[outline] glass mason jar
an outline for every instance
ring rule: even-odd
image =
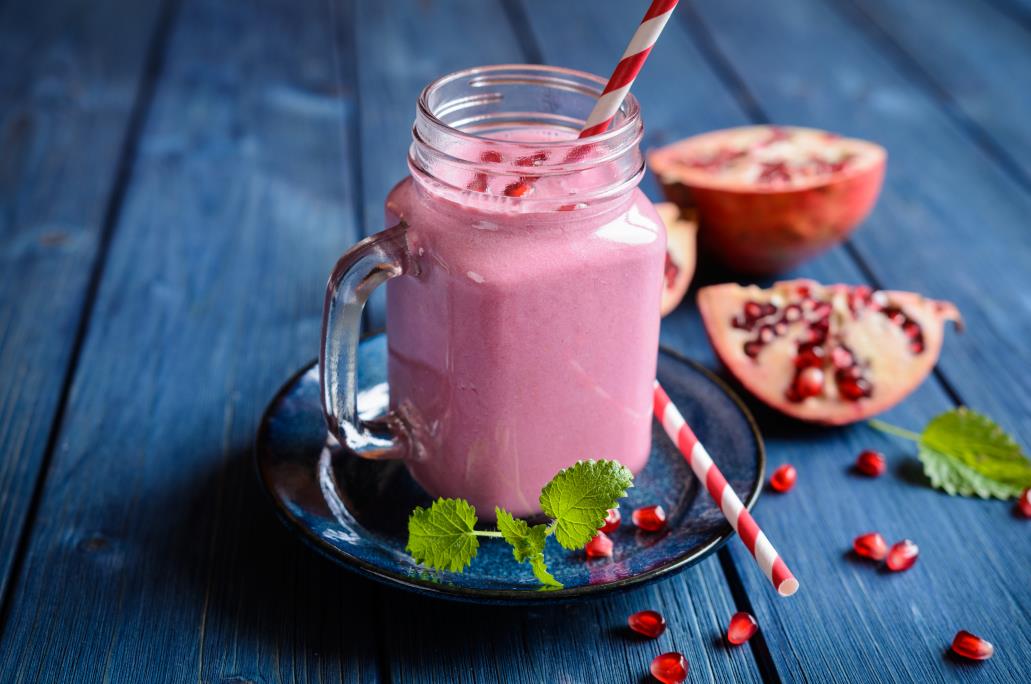
[[[665,228],[650,202],[637,187],[645,169],[639,145],[643,128],[637,101],[629,95],[608,132],[580,140],[576,136],[606,81],[591,74],[547,66],[507,65],[475,68],[447,75],[428,85],[419,98],[408,162],[410,175],[393,188],[386,200],[387,229],[358,245],[340,260],[327,293],[322,355],[323,399],[331,431],[357,454],[374,458],[403,458],[415,479],[432,495],[467,498],[488,519],[498,505],[519,516],[537,513],[540,489],[561,469],[583,459],[618,459],[636,473],[644,467],[650,449],[652,388],[658,348],[659,310],[665,253]],[[373,286],[387,279],[390,415],[372,425],[357,420],[354,408],[354,353],[360,309]]]

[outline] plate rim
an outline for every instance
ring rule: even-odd
[[[655,568],[606,583],[536,592],[520,589],[486,589],[466,588],[405,576],[359,558],[328,543],[299,521],[276,495],[263,467],[260,447],[269,424],[272,409],[295,383],[318,363],[317,357],[305,364],[283,383],[263,410],[255,436],[252,462],[262,488],[280,519],[291,532],[297,533],[305,544],[336,564],[377,582],[427,596],[461,602],[518,605],[553,604],[603,596],[643,586],[678,573],[696,564],[718,550],[737,534],[728,521],[727,530],[714,536],[699,547]],[[708,368],[661,343],[658,351],[688,365],[711,381],[731,399],[745,418],[756,441],[758,470],[754,486],[743,499],[744,507],[751,511],[762,492],[767,460],[765,444],[755,418],[742,399],[725,381]],[[386,333],[382,329],[362,335],[361,343]]]

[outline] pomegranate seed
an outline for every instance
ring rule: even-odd
[[[864,450],[858,455],[855,466],[858,471],[870,477],[878,477],[886,471],[886,463],[883,455],[877,451],[871,450]]]
[[[762,304],[762,316],[770,316],[774,314],[778,311],[778,307],[771,303]]]
[[[744,304],[744,313],[747,319],[752,320],[758,319],[762,314],[762,306],[757,302],[751,301]]]
[[[538,166],[542,163],[547,160],[547,154],[543,151],[538,151],[531,155],[522,157],[521,157],[516,160],[516,165],[521,166]]]
[[[831,353],[831,360],[833,365],[838,369],[847,368],[853,366],[855,360],[852,352],[845,347],[841,346],[836,346]]]
[[[853,548],[858,556],[878,561],[884,560],[888,552],[886,543],[883,537],[877,532],[871,532],[856,537],[853,542]]]
[[[909,345],[910,351],[914,354],[921,354],[924,350],[924,345],[922,340],[912,340]]]
[[[796,289],[797,294],[804,299],[808,298],[811,294],[811,288],[807,285],[799,285]]]
[[[1028,488],[1023,491],[1018,500],[1017,507],[1018,512],[1026,518],[1031,518],[1031,488]]]
[[[770,478],[770,485],[775,491],[783,493],[791,489],[794,485],[797,479],[797,471],[791,464],[784,464],[777,468],[772,474]]]
[[[607,534],[613,532],[620,526],[621,520],[621,515],[618,509],[614,508],[608,510],[603,525],[600,529],[600,531]]]
[[[476,173],[472,181],[467,185],[467,189],[476,192],[486,192],[488,181],[488,176],[484,173]]]
[[[957,654],[965,658],[976,660],[986,660],[992,657],[994,653],[994,646],[989,642],[971,633],[961,629],[955,636],[950,648]]]
[[[796,368],[817,367],[822,366],[825,355],[825,351],[823,347],[810,343],[805,343],[799,346],[797,355],[794,361]]]
[[[740,645],[748,641],[756,632],[758,628],[757,622],[753,616],[746,612],[737,612],[731,618],[727,632],[727,640],[734,645]]]
[[[511,197],[522,197],[533,191],[533,185],[521,180],[509,184],[504,190],[504,195]]]
[[[502,156],[500,152],[495,150],[487,150],[481,153],[481,161],[485,162],[494,163],[498,163],[502,161]]]
[[[795,388],[799,396],[803,399],[816,396],[822,394],[824,381],[824,373],[820,368],[814,367],[807,367],[802,370],[795,379]]]
[[[650,667],[650,672],[657,680],[663,684],[679,684],[683,682],[687,679],[688,669],[688,661],[682,654],[675,652],[668,652],[655,657],[652,661]]]
[[[783,317],[786,322],[795,322],[801,319],[802,315],[802,311],[800,306],[796,304],[791,304],[785,308]]]
[[[917,545],[908,539],[905,539],[892,546],[886,557],[886,565],[889,570],[896,572],[907,570],[915,564],[919,553],[919,549]]]
[[[653,532],[661,530],[666,524],[666,514],[661,505],[654,505],[635,509],[632,514],[632,519],[635,526],[646,531]]]
[[[750,330],[752,326],[747,319],[742,316],[735,316],[731,322],[732,327],[745,330]]]
[[[902,330],[909,338],[914,339],[921,334],[920,326],[915,321],[909,320],[902,325]]]
[[[846,398],[854,401],[871,396],[872,392],[872,385],[866,380],[862,378],[840,380],[838,386],[839,392]]]
[[[762,325],[758,331],[758,340],[763,343],[768,343],[774,339],[775,335],[774,327],[770,325]]]
[[[753,340],[745,343],[744,348],[744,353],[748,356],[752,358],[756,358],[760,352],[763,346],[761,342]]]
[[[774,326],[774,331],[777,336],[782,336],[786,334],[788,329],[788,324],[783,321],[778,321]]]
[[[666,629],[666,622],[663,616],[659,612],[652,610],[643,610],[634,613],[627,618],[628,626],[635,632],[649,638],[655,639],[662,635]]]
[[[599,531],[593,539],[585,545],[584,550],[588,559],[597,558],[605,558],[612,557],[613,553],[613,543],[609,537],[603,532]]]

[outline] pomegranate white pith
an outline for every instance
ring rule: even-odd
[[[916,293],[896,291],[872,291],[864,286],[822,285],[809,279],[780,282],[768,289],[726,283],[700,289],[698,303],[709,338],[721,360],[742,385],[762,401],[784,413],[803,420],[827,424],[847,424],[875,415],[897,404],[923,381],[938,360],[946,319],[960,323],[959,313],[951,303],[927,299]]]
[[[702,249],[737,271],[768,274],[785,270],[839,242],[868,215],[876,201],[883,179],[886,160],[885,149],[873,143],[806,127],[752,126],[708,132],[648,153],[648,163],[658,177],[667,198],[684,209],[697,209],[700,224],[699,241]]]

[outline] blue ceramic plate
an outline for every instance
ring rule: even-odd
[[[620,506],[624,523],[612,534],[616,549],[612,559],[586,561],[582,551],[570,552],[549,540],[546,555],[549,568],[565,589],[542,591],[526,565],[515,562],[507,543],[485,539],[471,566],[461,573],[427,571],[405,552],[407,514],[417,505],[428,505],[431,499],[408,475],[402,463],[364,461],[327,445],[327,432],[321,412],[317,370],[312,363],[289,380],[268,406],[257,435],[256,456],[260,477],[284,521],[310,545],[342,565],[379,581],[429,595],[471,602],[520,604],[582,599],[636,586],[672,574],[707,557],[734,534],[730,527],[657,422],[653,422],[653,444],[649,462]],[[657,376],[749,509],[759,495],[765,464],[764,447],[754,421],[740,400],[718,379],[698,365],[666,350],[660,351]],[[362,342],[359,352],[359,412],[368,419],[387,409],[386,335],[375,335]],[[635,507],[660,503],[668,513],[668,527],[658,534],[637,531],[628,518]]]

